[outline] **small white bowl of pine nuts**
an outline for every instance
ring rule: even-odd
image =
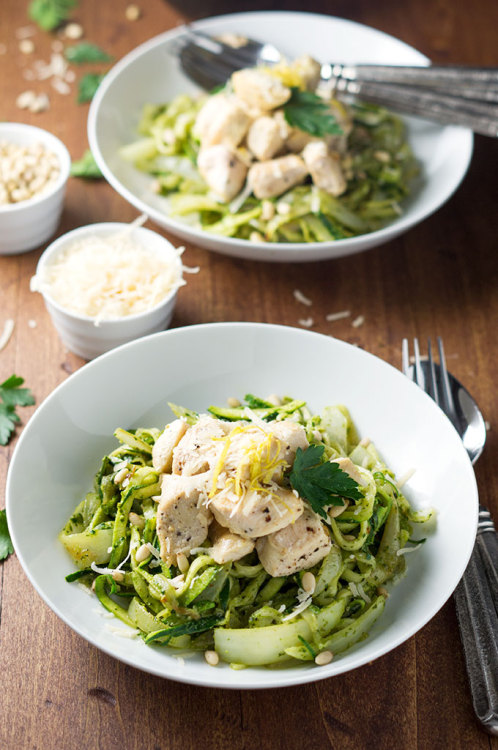
[[[66,185],[69,174],[71,161],[68,151],[62,142],[48,131],[29,125],[17,123],[0,123],[0,255],[21,253],[40,246],[54,234],[59,224],[62,211]]]

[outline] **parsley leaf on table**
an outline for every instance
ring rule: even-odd
[[[91,101],[105,75],[106,74],[94,73],[88,73],[81,78],[79,82],[77,101],[79,104]]]
[[[79,177],[89,179],[98,179],[103,177],[102,173],[95,160],[91,151],[88,148],[84,153],[81,159],[72,162],[70,170],[70,174],[75,177]]]
[[[291,88],[292,93],[291,97],[284,107],[284,116],[289,125],[316,136],[321,137],[328,134],[341,135],[343,132],[336,119],[332,113],[327,102],[313,92],[307,91],[302,91],[297,88]]]
[[[77,4],[77,0],[32,0],[28,8],[29,17],[42,29],[46,31],[50,31],[56,28],[69,17],[71,11]]]
[[[14,550],[8,529],[6,513],[5,508],[0,511],[0,560],[4,560],[11,554],[15,551]]]
[[[66,59],[73,64],[78,64],[104,62],[110,62],[113,58],[101,48],[93,43],[85,42],[78,43],[80,44],[67,47],[64,52]]]
[[[342,505],[341,497],[346,497],[353,500],[361,499],[362,495],[358,488],[358,484],[334,462],[321,462],[324,450],[324,445],[311,445],[305,450],[298,448],[293,466],[289,476],[292,487],[298,492],[300,496],[308,501],[314,511],[324,518],[328,518],[324,508],[330,505]]]
[[[24,379],[14,374],[0,384],[0,445],[7,445],[17,422],[21,422],[16,410],[16,406],[26,406],[35,404],[35,400],[30,389],[20,387],[24,383]]]

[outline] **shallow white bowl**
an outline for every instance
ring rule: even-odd
[[[26,124],[5,122],[0,124],[0,140],[20,145],[39,143],[58,157],[60,168],[59,177],[51,189],[44,193],[14,204],[0,205],[0,254],[18,254],[40,246],[54,234],[60,222],[67,180],[69,176],[71,161],[70,156],[64,144],[48,131]]]
[[[126,663],[162,677],[207,686],[237,688],[269,688],[309,682],[339,674],[365,664],[395,648],[425,625],[445,603],[464,572],[474,543],[478,512],[477,491],[472,465],[455,430],[432,400],[397,370],[360,349],[328,337],[299,329],[251,323],[221,323],[181,328],[141,339],[100,357],[70,377],[40,406],[23,432],[12,459],[7,480],[7,505],[8,521],[17,555],[30,581],[54,612],[89,642]],[[141,640],[129,640],[109,631],[109,620],[99,615],[97,605],[75,584],[69,585],[63,578],[74,566],[56,536],[80,500],[89,489],[102,456],[114,446],[113,432],[117,427],[162,426],[173,418],[167,405],[168,400],[202,411],[212,404],[225,404],[227,396],[242,396],[249,391],[256,394],[281,393],[308,400],[310,408],[317,411],[327,404],[342,403],[348,405],[361,435],[371,437],[392,469],[400,476],[412,467],[416,469],[405,490],[415,507],[435,506],[438,516],[437,527],[426,543],[407,559],[408,575],[392,590],[383,615],[373,628],[368,638],[324,667],[296,664],[280,669],[250,668],[236,672],[227,665],[207,666],[201,653],[180,662],[171,650],[146,646]]]
[[[416,118],[405,118],[410,142],[422,168],[422,179],[414,194],[404,203],[404,214],[384,228],[366,235],[331,242],[313,243],[259,243],[213,235],[188,225],[180,219],[168,216],[168,199],[154,194],[151,189],[152,177],[140,172],[119,157],[119,149],[137,139],[137,127],[144,103],[164,103],[181,93],[194,93],[200,91],[180,70],[176,50],[183,29],[178,28],[152,39],[127,55],[107,74],[91,104],[88,122],[89,141],[97,162],[109,183],[128,201],[160,225],[184,239],[224,254],[256,260],[288,262],[300,262],[344,256],[374,247],[396,237],[434,212],[450,197],[465,175],[471,156],[473,139],[470,131],[456,126],[443,126]],[[428,59],[408,45],[379,31],[347,20],[307,13],[265,11],[235,14],[195,22],[194,27],[211,34],[234,32],[273,43],[290,59],[306,52],[323,62],[365,62],[395,64],[428,65]]]
[[[65,308],[52,298],[48,292],[42,291],[44,301],[53,323],[63,343],[73,352],[86,359],[91,359],[118,346],[143,336],[163,330],[169,326],[175,308],[178,286],[164,297],[162,301],[149,310],[114,320],[101,320],[97,326],[93,317],[75,313]],[[62,235],[47,248],[39,259],[36,274],[41,281],[47,268],[75,239],[97,234],[105,237],[130,228],[129,224],[108,222],[86,225]],[[143,227],[134,227],[131,231],[140,245],[171,261],[175,269],[178,280],[182,279],[182,265],[178,252],[170,242],[157,233]]]

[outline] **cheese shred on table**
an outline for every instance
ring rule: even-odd
[[[32,279],[31,290],[45,292],[59,305],[71,312],[92,317],[97,321],[118,319],[150,310],[158,304],[171,292],[184,283],[181,278],[181,264],[173,257],[165,257],[137,243],[131,233],[120,232],[104,237],[93,235],[75,240],[46,267],[42,278],[36,276]]]

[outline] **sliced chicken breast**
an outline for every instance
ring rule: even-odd
[[[293,154],[291,154],[278,158],[253,164],[249,169],[248,178],[249,183],[256,198],[261,199],[275,197],[281,195],[296,185],[304,181],[308,173],[308,170],[304,162],[300,157]]]
[[[311,175],[314,184],[321,189],[334,196],[339,196],[346,190],[347,184],[343,174],[338,154],[329,151],[328,147],[324,141],[315,141],[307,144],[302,153],[302,157]]]
[[[213,520],[209,528],[209,536],[212,542],[211,555],[217,564],[223,564],[227,562],[240,560],[254,550],[254,541],[240,536],[229,531]]]
[[[189,554],[191,549],[202,544],[207,537],[209,524],[212,517],[210,510],[206,506],[208,477],[204,475],[184,476],[166,474],[163,478],[161,495],[157,511],[156,531],[160,544],[161,558],[169,564],[176,564],[178,553]]]
[[[332,543],[329,535],[319,516],[306,506],[301,516],[294,522],[275,532],[256,541],[256,547],[260,561],[267,572],[273,577],[290,575],[312,567],[327,555],[331,548]]]
[[[247,174],[248,168],[244,161],[237,156],[230,147],[220,144],[201,149],[198,156],[197,163],[199,172],[212,191],[224,202],[229,202],[242,190]]]
[[[156,441],[153,447],[152,454],[152,463],[155,470],[161,473],[171,473],[173,457],[173,450],[187,430],[188,425],[184,419],[178,419],[166,425],[163,432]]]
[[[219,524],[225,527],[234,533],[246,538],[257,538],[279,530],[296,520],[303,513],[303,501],[290,490],[278,487],[271,491],[247,490],[240,496],[230,489],[216,494],[211,501],[209,506]]]
[[[255,69],[244,69],[234,73],[231,78],[231,82],[236,96],[245,102],[249,108],[258,110],[267,111],[278,108],[287,102],[291,96],[291,92],[290,88],[286,86],[276,77],[264,71]]]
[[[185,476],[200,474],[207,471],[216,463],[217,457],[222,445],[222,439],[226,436],[227,424],[208,416],[201,416],[198,422],[187,430],[184,436],[173,450],[172,470],[174,474],[181,474]]]

